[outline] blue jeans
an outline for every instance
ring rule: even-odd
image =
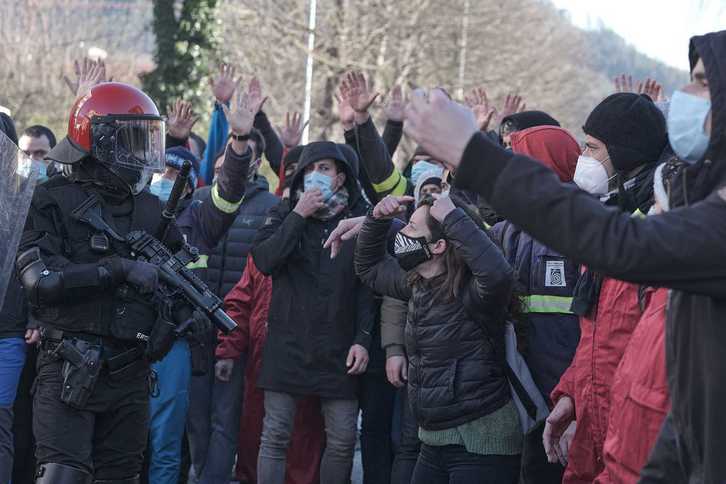
[[[181,464],[181,449],[189,406],[189,392],[191,376],[191,364],[189,346],[186,340],[180,339],[175,342],[170,352],[160,361],[153,364],[152,369],[156,372],[158,380],[158,395],[150,398],[149,473],[149,482],[155,484],[178,484]]]
[[[0,339],[0,482],[5,483],[10,482],[13,466],[13,459],[14,449],[12,428],[13,420],[13,406],[21,373],[24,365],[26,352],[26,343],[22,337]]]
[[[235,362],[229,382],[223,382],[215,378],[214,369],[215,360],[214,355],[209,355],[210,366],[205,376],[192,376],[191,389],[191,399],[187,427],[192,467],[190,482],[201,484],[229,484],[236,455],[244,390],[244,378],[246,359],[244,355]],[[214,352],[214,345],[210,348]]]
[[[418,461],[415,467],[412,484],[515,484],[519,481],[520,461],[520,456],[490,455],[482,455],[470,453],[461,445],[433,446],[422,444]]]

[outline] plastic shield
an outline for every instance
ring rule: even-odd
[[[0,130],[0,306],[3,304],[8,283],[15,272],[15,260],[17,248],[22,234],[30,205],[38,174],[31,161],[4,133]]]

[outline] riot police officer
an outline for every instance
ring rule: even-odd
[[[94,86],[88,94],[76,100],[71,112],[67,137],[54,148],[47,158],[73,167],[63,176],[55,177],[36,188],[18,253],[17,267],[35,318],[40,322],[42,338],[34,396],[34,431],[37,443],[36,455],[39,466],[36,482],[44,484],[109,483],[137,484],[148,431],[149,399],[149,360],[145,341],[160,316],[154,296],[158,275],[155,266],[132,259],[122,244],[78,218],[79,208],[90,201],[100,206],[103,220],[121,237],[134,230],[155,231],[161,219],[161,203],[145,188],[152,174],[164,167],[165,125],[153,101],[140,90],[122,83],[104,83]],[[183,239],[173,223],[165,240],[170,249],[177,250]]]

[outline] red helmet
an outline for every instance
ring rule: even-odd
[[[89,156],[110,167],[115,171],[136,172],[143,174],[131,189],[137,193],[143,186],[135,186],[148,180],[152,172],[161,170],[164,166],[165,124],[154,102],[142,91],[128,84],[110,82],[99,84],[93,87],[88,94],[77,99],[71,110],[67,137],[62,141],[48,154],[47,159],[67,164],[73,164]]]

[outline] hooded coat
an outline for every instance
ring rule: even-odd
[[[272,276],[273,288],[268,330],[258,387],[268,390],[302,396],[313,395],[328,399],[356,399],[357,378],[347,375],[346,358],[351,346],[356,343],[368,348],[375,319],[373,294],[357,278],[353,266],[354,240],[344,242],[336,258],[331,259],[329,249],[323,249],[323,243],[341,219],[364,215],[369,208],[361,196],[357,181],[357,164],[351,162],[333,142],[317,142],[305,147],[291,186],[291,199],[283,201],[271,210],[264,226],[259,230],[252,254],[255,264],[263,274]],[[293,210],[298,201],[298,191],[302,191],[305,167],[323,159],[334,159],[346,174],[345,186],[349,193],[348,207],[330,220],[321,220],[315,217],[303,218]]]
[[[712,103],[712,133],[709,147],[703,159],[687,168],[675,185],[686,188],[671,195],[672,210],[663,215],[641,219],[602,206],[600,202],[576,188],[563,185],[545,168],[533,160],[508,153],[482,135],[475,134],[466,147],[459,168],[457,182],[465,188],[475,189],[508,219],[561,253],[576,257],[593,269],[609,276],[643,284],[671,289],[666,324],[666,350],[673,436],[661,434],[658,444],[677,457],[679,476],[670,476],[677,482],[720,482],[726,474],[726,420],[723,415],[723,405],[726,400],[726,361],[722,356],[726,343],[726,226],[726,139],[723,135],[726,125],[726,31],[695,37],[691,41],[691,60],[701,58],[704,62]],[[665,468],[663,457],[654,453],[649,467]]]

